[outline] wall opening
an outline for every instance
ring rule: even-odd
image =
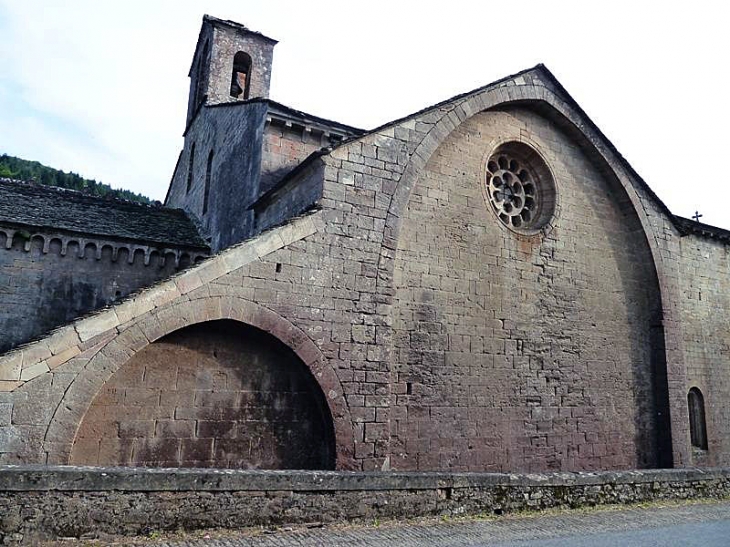
[[[181,329],[151,344],[136,354],[111,377],[95,397],[80,426],[75,439],[70,464],[164,467],[199,467],[281,469],[335,469],[335,440],[333,422],[323,393],[310,371],[292,350],[264,331],[230,320],[218,320]]]
[[[209,53],[209,45],[206,40],[202,54],[198,59],[196,74],[195,95],[195,100],[193,108],[193,113],[201,103],[205,102],[206,95],[208,71],[207,69]]]
[[[669,394],[666,360],[666,352],[665,335],[663,325],[659,321],[651,327],[650,336],[653,391],[654,399],[654,410],[656,414],[656,424],[655,428],[657,460],[655,465],[660,468],[673,468],[673,462]]]
[[[190,192],[192,185],[194,169],[194,158],[196,145],[194,141],[190,150],[188,161],[187,183],[186,186],[186,194]]]
[[[688,399],[691,443],[694,448],[704,450],[708,449],[704,402],[703,396],[701,392],[698,388],[694,387],[689,390]]]
[[[211,177],[212,165],[215,151],[211,150],[208,157],[206,168],[205,183],[203,201],[203,205],[202,214],[205,215],[208,211]]]
[[[230,96],[240,99],[245,100],[249,98],[250,80],[252,61],[250,56],[246,52],[239,51],[234,55],[230,92]]]

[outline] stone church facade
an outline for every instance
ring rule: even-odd
[[[151,248],[200,254],[183,264],[136,281],[135,292],[107,299],[105,308],[44,333],[0,356],[0,463],[14,463],[382,470],[541,471],[728,465],[730,459],[728,247],[730,232],[674,216],[542,64],[367,132],[291,109],[267,98],[275,41],[237,24],[205,16],[194,56],[185,141],[161,215],[185,215],[153,245],[143,230],[134,236]],[[0,253],[16,248],[16,267],[28,251],[6,233]],[[33,267],[52,269],[40,243]],[[9,212],[0,225],[14,225]],[[181,229],[188,237],[172,241]]]

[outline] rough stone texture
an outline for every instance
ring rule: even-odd
[[[191,219],[182,210],[91,196],[74,191],[7,179],[0,179],[0,353],[32,340],[54,328],[120,299],[137,290],[169,276],[208,255],[208,248]],[[6,371],[0,370],[0,381],[11,380]]]
[[[239,242],[261,231],[255,227],[252,208],[259,198],[270,190],[288,173],[312,153],[326,146],[333,146],[347,137],[362,134],[362,130],[307,114],[268,100],[269,84],[275,41],[234,22],[221,20],[205,15],[190,71],[190,88],[184,147],[173,175],[165,204],[183,209],[198,219],[213,250],[217,251]],[[230,95],[233,60],[237,52],[247,53],[252,61],[249,97],[234,97]],[[297,202],[291,202],[287,209],[290,214],[299,214],[321,196],[321,183],[314,188],[308,188],[304,197],[300,191],[288,196]],[[208,157],[212,152],[213,158],[210,174],[207,212],[204,207]]]
[[[262,195],[269,191],[291,171],[304,161],[307,157],[325,147],[336,147],[344,138],[357,136],[365,132],[359,129],[298,111],[273,101],[267,101],[269,105],[269,116],[263,144],[261,172],[258,194]]]
[[[257,196],[258,181],[261,159],[261,147],[267,110],[265,102],[251,102],[243,105],[232,105],[224,104],[212,107],[203,107],[186,131],[185,145],[174,173],[165,203],[168,207],[180,207],[198,220],[214,252],[248,237],[252,231],[253,212],[247,209]],[[213,155],[207,213],[203,212],[208,157],[212,151]],[[190,155],[195,144],[195,155],[191,164]],[[191,172],[190,187],[188,192],[188,172]]]
[[[302,330],[276,313],[253,302],[252,298],[260,292],[253,286],[230,285],[224,279],[229,273],[246,269],[258,270],[260,275],[276,270],[276,263],[265,266],[258,259],[282,247],[307,237],[316,231],[319,223],[310,217],[305,217],[219,255],[218,261],[208,261],[107,311],[74,324],[66,344],[75,344],[80,353],[61,351],[62,343],[49,339],[2,359],[0,366],[15,371],[17,358],[21,360],[21,376],[38,365],[44,365],[58,355],[67,355],[69,359],[50,370],[39,371],[27,382],[16,382],[5,390],[13,393],[0,393],[2,402],[12,403],[15,414],[9,425],[0,429],[0,460],[4,462],[68,462],[79,423],[101,388],[137,352],[154,341],[187,325],[221,319],[231,319],[266,331],[290,348],[313,374],[325,397],[331,419],[327,427],[334,427],[338,467],[352,468],[353,435],[340,381],[320,350]],[[260,278],[252,277],[252,285],[276,287],[275,283],[259,283]],[[282,277],[296,275],[293,270],[281,271]],[[326,453],[327,466],[331,465],[332,451]],[[65,332],[59,331],[58,336],[64,339]],[[278,287],[288,284],[282,280]]]
[[[274,46],[276,41],[235,22],[223,20],[206,15],[203,19],[203,23],[189,74],[191,81],[188,107],[187,126],[191,123],[201,105],[208,101],[213,104],[238,101],[244,97],[235,97],[230,95],[234,55],[241,50],[251,57],[250,89],[248,98],[268,97]]]
[[[260,193],[266,192],[285,175],[304,160],[307,156],[323,147],[323,135],[304,131],[304,128],[297,128],[267,124],[263,144],[263,159],[261,167]]]
[[[4,225],[19,225],[27,230],[31,227],[81,234],[87,237],[108,238],[143,242],[147,245],[205,249],[206,244],[199,234],[195,225],[183,210],[133,202],[121,199],[94,196],[71,190],[29,182],[0,178],[0,223]]]
[[[683,343],[687,368],[687,393],[691,387],[699,388],[704,397],[709,447],[707,451],[693,449],[691,463],[700,466],[727,465],[730,461],[730,407],[727,403],[730,399],[730,379],[728,375],[730,358],[730,336],[725,318],[730,317],[730,292],[726,286],[730,269],[728,244],[688,235],[680,241],[683,265],[681,270],[682,288],[682,317]]]
[[[304,169],[287,177],[285,183],[281,184],[257,201],[253,206],[254,215],[253,228],[253,233],[259,233],[269,228],[280,224],[293,216],[300,214],[315,205],[322,195],[322,182],[324,165],[320,162],[314,160]]]
[[[262,233],[161,284],[17,352],[0,357],[0,404],[12,405],[10,425],[0,426],[0,462],[68,463],[79,424],[106,383],[155,340],[191,325],[228,318],[264,330],[292,349],[319,384],[332,417],[337,469],[614,469],[629,466],[684,466],[725,461],[728,423],[726,370],[727,267],[725,242],[688,229],[672,215],[545,68],[541,65],[432,107],[309,157],[261,196],[259,184],[267,118],[285,115],[265,100],[201,108],[187,132],[200,154],[190,194],[185,196],[185,152],[174,177],[168,202],[191,209],[201,206],[206,156],[216,148],[208,227],[215,249],[274,225],[311,203],[319,212]],[[495,146],[514,139],[538,149],[553,172],[558,195],[557,214],[544,233],[529,239],[509,231],[493,215],[481,192],[484,164]],[[711,449],[700,454],[690,446],[686,392],[695,384],[704,391]]]
[[[208,16],[203,19],[212,24],[213,30],[209,77],[206,94],[210,103],[216,103],[238,100],[230,94],[233,60],[236,53],[241,51],[249,54],[252,60],[248,98],[268,98],[273,58],[273,51],[276,41],[259,33],[248,30],[234,22],[224,21]]]
[[[92,234],[77,234],[46,228],[21,227],[17,225],[0,225],[0,354],[94,310],[99,309],[153,283],[187,267],[195,261],[208,255],[205,247],[185,247],[156,245],[139,241],[97,237]],[[0,374],[0,381],[9,379]]]
[[[322,196],[322,177],[305,177],[307,183],[299,183],[311,170],[307,170],[285,186],[279,187],[280,182],[312,153],[324,146],[330,146],[360,130],[293,110],[272,101],[252,100],[244,104],[210,103],[202,107],[186,131],[184,148],[174,172],[166,200],[166,206],[182,208],[197,219],[213,249],[217,251],[257,234],[267,228],[285,221],[311,207]],[[214,153],[210,179],[208,210],[203,213],[208,154]]]
[[[657,282],[641,227],[622,190],[604,179],[577,148],[545,119],[522,109],[477,114],[459,126],[436,150],[412,192],[400,233],[395,269],[396,301],[391,438],[391,465],[404,469],[513,470],[564,470],[657,467],[660,461],[657,433],[668,425],[658,422],[653,373],[652,325],[660,326],[661,308]],[[482,193],[485,155],[495,143],[507,140],[526,142],[541,153],[560,179],[559,212],[546,234],[521,237],[496,220]]]
[[[320,389],[304,365],[291,350],[264,332],[232,322],[219,321],[180,330],[150,345],[138,353],[105,383],[85,415],[75,439],[70,463],[84,465],[114,465],[280,469],[325,469],[334,467],[334,449],[330,417]]]
[[[100,468],[56,468],[0,467],[0,539],[8,543],[33,543],[45,538],[62,537],[145,534],[155,530],[190,530],[219,527],[232,528],[310,522],[359,522],[382,518],[407,518],[438,515],[498,514],[555,507],[573,507],[712,497],[721,498],[730,495],[730,477],[727,470],[699,471],[658,471],[611,473],[535,475],[379,473],[375,474],[320,472],[251,472],[188,470],[183,471]]]

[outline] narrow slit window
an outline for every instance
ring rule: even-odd
[[[688,394],[688,399],[690,426],[691,443],[693,447],[704,450],[708,449],[706,425],[705,417],[704,400],[702,393],[697,387],[692,387]]]
[[[208,209],[211,178],[212,165],[215,151],[211,150],[208,156],[205,179],[204,195],[203,204],[203,214],[207,214]]]
[[[206,64],[208,63],[209,49],[208,43],[206,42],[201,56],[198,61],[196,79],[196,92],[195,107],[197,108],[201,103],[205,102],[206,96],[207,82],[205,81],[208,75],[206,68]]]
[[[188,162],[187,182],[186,189],[186,194],[190,192],[192,185],[194,169],[195,143],[193,143],[190,150]]]
[[[234,56],[231,82],[230,95],[236,98],[246,100],[249,96],[250,81],[251,67],[252,63],[251,58],[248,54],[239,51]]]

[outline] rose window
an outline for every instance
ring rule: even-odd
[[[531,232],[541,229],[552,217],[555,201],[555,188],[548,168],[536,152],[522,143],[508,143],[496,151],[488,160],[485,187],[487,197],[493,210],[504,225],[520,232]]]
[[[489,173],[488,192],[492,204],[502,222],[517,228],[528,225],[535,216],[535,211],[537,204],[536,187],[529,172],[515,159],[505,154],[501,154],[496,159],[492,159],[488,165]]]

